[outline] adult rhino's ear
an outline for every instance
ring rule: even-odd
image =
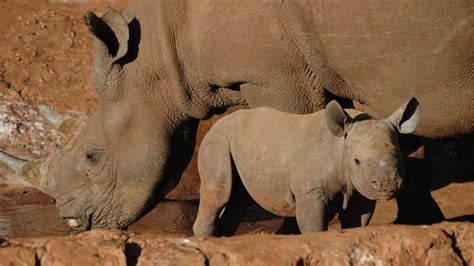
[[[409,134],[413,132],[416,128],[419,122],[420,118],[420,105],[417,99],[413,96],[408,102],[403,105],[390,116],[387,120],[391,123],[397,128],[400,133],[405,134]]]
[[[101,18],[97,17],[93,12],[89,11],[85,15],[91,31],[98,40],[96,50],[97,56],[103,59],[110,58],[113,63],[125,56],[128,50],[129,30],[128,24],[121,14],[111,9],[108,9]]]
[[[351,117],[344,111],[337,101],[333,100],[327,105],[325,109],[325,113],[326,123],[329,129],[335,136],[340,137],[345,136],[348,124],[352,121]]]
[[[93,85],[99,96],[111,101],[116,101],[122,95],[123,91],[119,86],[119,74],[122,59],[127,58],[128,50],[128,44],[130,36],[129,26],[123,16],[119,13],[110,9],[100,18],[90,11],[86,13],[86,18],[90,27],[91,32],[96,36],[96,48],[92,70],[92,79]]]

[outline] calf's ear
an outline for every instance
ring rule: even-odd
[[[403,105],[390,116],[387,120],[391,123],[397,128],[400,133],[405,134],[409,134],[413,132],[418,124],[420,119],[420,105],[417,99],[413,96],[408,102]]]
[[[338,137],[345,136],[348,124],[352,121],[351,117],[344,111],[337,101],[333,100],[326,106],[325,111],[325,115],[326,123],[331,133]]]

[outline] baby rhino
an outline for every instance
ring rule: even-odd
[[[418,102],[413,98],[385,120],[373,120],[367,115],[354,110],[343,110],[336,101],[330,102],[324,111],[305,115],[289,114],[265,107],[238,111],[223,118],[211,129],[202,142],[199,153],[198,164],[201,180],[199,212],[193,227],[195,235],[201,236],[233,234],[237,228],[242,214],[254,200],[265,209],[277,215],[285,217],[295,217],[301,233],[327,230],[329,222],[338,211],[343,228],[368,225],[375,207],[375,200],[393,198],[400,189],[404,176],[403,161],[398,139],[398,133],[408,134],[414,131],[420,116]]]

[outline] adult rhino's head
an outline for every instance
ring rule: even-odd
[[[356,189],[363,195],[372,200],[393,198],[397,194],[401,187],[404,176],[403,157],[399,145],[398,134],[408,134],[414,131],[419,121],[420,117],[419,104],[415,98],[413,98],[397,110],[387,119],[379,120],[371,119],[366,115],[360,115],[353,118],[341,108],[341,106],[335,101],[329,103],[325,110],[327,124],[331,132],[335,135],[340,138],[341,166],[343,174]]]
[[[55,198],[59,214],[75,229],[84,230],[103,227],[112,228],[124,228],[146,213],[170,190],[175,186],[191,157],[194,148],[196,131],[198,120],[191,118],[174,103],[176,98],[170,88],[173,82],[162,61],[150,61],[150,54],[138,53],[142,49],[150,49],[151,45],[157,50],[158,43],[141,44],[140,22],[135,19],[126,21],[120,13],[110,10],[100,18],[90,12],[86,16],[96,40],[96,48],[93,66],[93,85],[99,97],[99,104],[96,113],[79,129],[71,119],[66,119],[48,109],[42,110],[58,128],[64,129],[63,135],[66,142],[62,151],[43,159],[27,162],[0,152],[0,161],[14,169],[19,175],[39,189]]]

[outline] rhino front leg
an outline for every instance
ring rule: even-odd
[[[361,195],[356,191],[354,191],[348,203],[347,208],[339,212],[339,218],[341,222],[341,228],[352,228],[356,227],[367,226],[369,223],[375,210],[376,201],[368,199]]]
[[[306,194],[296,198],[296,219],[301,233],[318,232],[327,231],[328,227],[327,202],[329,202],[319,195],[310,194]]]
[[[217,236],[219,231],[219,217],[231,198],[233,188],[235,168],[228,146],[225,136],[225,134],[211,136],[207,135],[201,145],[198,158],[198,169],[201,180],[200,193],[200,202],[197,217],[193,226],[193,231],[196,236]]]

